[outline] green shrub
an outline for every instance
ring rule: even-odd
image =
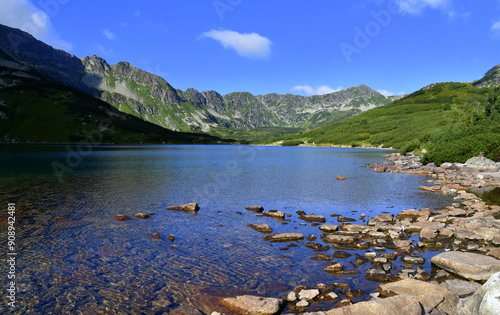
[[[421,144],[420,140],[416,139],[413,139],[402,147],[400,150],[400,154],[404,155],[409,152],[413,151],[419,148],[420,148]]]
[[[286,140],[280,145],[285,146],[297,146],[304,143],[303,141],[297,140]]]
[[[437,143],[433,144],[430,148],[428,153],[424,155],[423,160],[424,163],[428,163],[432,162],[438,165],[440,165],[445,162],[455,162],[464,163],[470,158],[478,155],[482,152],[484,156],[495,161],[500,161],[500,136],[496,133],[486,133],[488,134],[483,134],[465,137],[454,141]]]

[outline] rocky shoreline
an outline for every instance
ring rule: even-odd
[[[467,190],[473,188],[500,187],[500,165],[482,157],[471,159],[464,164],[446,163],[440,166],[422,164],[419,157],[412,154],[405,156],[396,153],[388,156],[387,161],[369,165],[375,172],[392,172],[421,175],[432,177],[421,190],[454,196],[454,203],[441,210],[434,210],[429,208],[404,210],[396,215],[384,214],[373,217],[364,225],[351,223],[349,219],[335,215],[339,224],[318,224],[325,222],[325,218],[317,215],[308,215],[300,209],[297,213],[302,220],[316,223],[322,233],[321,239],[326,246],[311,239],[304,245],[315,250],[317,259],[327,262],[323,271],[337,275],[359,273],[356,269],[343,263],[341,259],[351,256],[348,250],[365,250],[364,256],[358,255],[354,263],[359,266],[370,263],[372,267],[366,270],[366,279],[381,283],[375,293],[370,294],[372,300],[353,304],[351,299],[364,293],[361,289],[319,283],[316,288],[298,286],[284,298],[259,297],[248,295],[220,299],[220,303],[229,311],[212,312],[213,315],[226,313],[245,314],[281,314],[286,304],[288,313],[318,314],[434,314],[500,314],[500,206],[488,204]],[[271,234],[273,230],[261,225],[251,227],[260,232],[268,234],[265,239],[272,242],[290,242],[305,240],[301,233],[287,233]],[[336,302],[337,307],[325,312],[305,312],[308,306],[324,300]],[[441,252],[432,257],[433,270],[430,275],[420,266],[426,261],[422,254],[429,250]],[[273,217],[279,213],[266,211],[261,207],[251,207],[246,210]],[[405,269],[393,271],[393,264],[396,260],[404,262]],[[334,248],[333,256],[320,253],[330,246]]]

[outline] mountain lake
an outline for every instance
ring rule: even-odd
[[[191,314],[211,313],[218,297],[246,294],[284,298],[297,285],[315,287],[319,284],[344,283],[364,291],[363,295],[353,298],[354,302],[366,300],[379,284],[364,279],[370,262],[359,266],[353,262],[357,255],[363,256],[366,250],[346,250],[353,256],[333,261],[342,261],[347,268],[359,270],[359,274],[335,275],[322,271],[327,262],[310,259],[316,252],[303,245],[309,241],[274,243],[264,240],[265,235],[250,228],[248,224],[268,224],[275,233],[294,232],[318,236],[316,242],[324,245],[318,225],[300,219],[297,210],[326,217],[326,223],[339,224],[333,214],[357,219],[352,223],[365,224],[371,217],[385,213],[396,214],[405,209],[441,208],[452,203],[452,197],[425,192],[417,189],[427,177],[389,173],[375,173],[365,164],[383,161],[384,155],[395,151],[357,149],[220,145],[158,145],[77,147],[64,145],[1,145],[0,150],[0,197],[4,211],[0,215],[1,241],[5,259],[8,236],[8,217],[15,215],[15,244],[11,249],[15,254],[16,314]],[[285,212],[286,220],[278,220],[244,209],[256,205]],[[165,207],[197,202],[201,209],[197,212],[169,211]],[[327,310],[334,307],[338,301],[316,303],[309,310]],[[399,259],[393,263],[393,273],[405,267]],[[152,214],[147,220],[133,217],[137,213]],[[128,215],[132,220],[117,221],[116,214]],[[3,262],[1,274],[6,275],[11,267]],[[431,274],[430,261],[420,266]],[[8,311],[7,303],[1,303],[0,313]],[[15,206],[15,213],[7,213],[8,204]],[[336,180],[337,175],[345,176],[346,180]],[[323,254],[334,254],[331,248]],[[172,241],[167,238],[171,234],[176,238]],[[158,232],[160,239],[151,237]]]

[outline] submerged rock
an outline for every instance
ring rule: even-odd
[[[198,204],[196,203],[190,203],[186,204],[177,206],[171,206],[167,207],[167,210],[184,211],[199,211],[200,208]]]
[[[130,217],[126,215],[119,214],[114,216],[116,219],[116,220],[121,221],[131,220],[131,218]]]
[[[299,218],[306,221],[311,222],[315,222],[324,223],[326,222],[326,218],[324,216],[318,215],[301,215]]]
[[[141,213],[137,213],[133,215],[135,217],[141,219],[146,219],[150,217],[150,215],[148,214]]]

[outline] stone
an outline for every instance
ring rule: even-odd
[[[330,261],[334,258],[330,255],[319,253],[315,253],[315,256],[311,257],[310,259],[318,261]]]
[[[337,231],[338,227],[338,225],[328,224],[324,224],[320,226],[319,225],[319,229],[324,232],[327,233],[331,233]]]
[[[294,305],[298,308],[304,308],[308,306],[309,306],[309,302],[306,300],[301,300]]]
[[[480,157],[475,157],[468,159],[465,163],[465,167],[474,169],[481,172],[496,172],[499,170],[499,166],[493,161],[484,157],[485,156],[478,156]]]
[[[249,295],[244,295],[231,298],[221,298],[220,301],[223,305],[231,310],[236,312],[240,314],[257,315],[271,315],[279,313],[283,306],[283,300],[275,298],[262,297]]]
[[[326,222],[326,218],[325,217],[320,215],[316,215],[312,214],[313,215],[303,215],[299,217],[301,219],[310,222],[315,222],[324,223]]]
[[[383,214],[385,215],[380,215],[373,217],[372,218],[368,220],[368,225],[373,226],[380,223],[394,223],[394,216],[391,214]]]
[[[498,315],[500,308],[500,273],[495,273],[490,277],[486,283],[482,286],[470,297],[466,299],[462,299],[457,308],[458,314],[463,315],[473,315],[477,314],[486,315]]]
[[[319,243],[312,242],[308,242],[308,243],[303,244],[307,247],[312,249],[317,252],[326,251],[330,249],[330,246],[326,245],[326,246]]]
[[[175,240],[175,236],[173,234],[169,234],[167,237],[170,241],[174,241]]]
[[[313,300],[320,295],[320,291],[317,289],[302,289],[298,294],[298,298],[301,300]]]
[[[398,214],[396,215],[396,219],[400,220],[409,219],[413,221],[415,221],[420,218],[422,218],[422,217],[427,219],[429,216],[429,212],[416,210],[414,209],[410,209],[408,210],[404,210]]]
[[[135,217],[141,219],[146,219],[150,217],[150,215],[148,214],[141,213],[137,213],[133,215]]]
[[[341,175],[338,175],[336,178],[336,180],[344,180],[347,178]]]
[[[422,305],[427,313],[429,313],[438,306],[445,308],[454,308],[458,302],[458,298],[453,293],[437,284],[430,283],[418,280],[410,279],[404,279],[399,281],[391,283],[383,284],[377,289],[383,296],[400,295],[406,295],[416,297]]]
[[[259,213],[264,211],[264,210],[263,206],[247,206],[249,207],[245,207],[245,209],[250,211],[259,212]]]
[[[342,216],[337,216],[337,220],[339,223],[346,222],[352,222],[356,221],[356,219]]]
[[[360,233],[364,232],[369,229],[369,227],[365,225],[350,224],[346,223],[345,225],[342,225],[342,231],[346,231],[351,232]]]
[[[200,208],[198,204],[196,203],[190,203],[186,204],[177,206],[171,206],[167,207],[167,210],[182,211],[199,211]]]
[[[336,263],[331,265],[330,265],[324,268],[324,271],[331,273],[336,273],[344,270],[344,264],[342,263]]]
[[[403,256],[403,260],[405,263],[414,264],[423,264],[425,263],[425,259],[420,257],[405,256],[404,258]]]
[[[334,300],[339,298],[339,297],[336,293],[332,292],[328,292],[330,293],[325,294],[325,298],[326,298],[330,300]]]
[[[262,213],[263,215],[271,217],[280,219],[284,219],[285,217],[285,213],[277,210],[272,210],[268,211],[263,211]]]
[[[154,233],[150,236],[153,238],[157,239],[161,239],[161,237],[158,233]]]
[[[280,233],[268,236],[267,236],[263,239],[273,242],[286,242],[297,241],[301,241],[304,239],[304,235],[300,233]]]
[[[493,257],[497,259],[500,259],[500,249],[498,246],[497,248],[493,248],[489,249],[489,252],[488,250],[487,255]]]
[[[126,215],[119,214],[114,216],[116,220],[121,221],[131,220],[131,218],[130,217]]]
[[[324,242],[329,243],[338,243],[342,244],[353,245],[354,244],[356,239],[352,236],[346,235],[341,235],[332,234],[325,236],[323,239]]]
[[[469,296],[476,292],[480,287],[481,289],[481,285],[475,282],[472,282],[456,279],[445,280],[445,284],[448,290],[452,292],[456,295],[461,298]]]
[[[454,251],[450,251],[448,252],[444,252],[432,257],[431,262],[437,266],[448,271],[470,280],[487,280],[495,273],[500,271],[500,260],[480,254]]]
[[[374,315],[372,314],[381,315],[392,315],[396,314],[415,315],[423,315],[424,313],[422,306],[415,297],[400,295],[402,296],[396,296],[383,299],[375,299],[370,301],[362,302],[337,308],[326,312],[327,315]]]
[[[434,240],[438,237],[439,229],[445,227],[445,223],[435,222],[427,222],[429,223],[423,225],[421,230],[420,232],[420,236],[421,240]],[[425,222],[418,222],[414,224],[423,223]]]
[[[251,224],[247,226],[257,231],[268,234],[273,232],[272,228],[268,225],[266,224]]]
[[[287,296],[287,301],[292,302],[297,300],[297,294],[295,292],[291,291]]]

